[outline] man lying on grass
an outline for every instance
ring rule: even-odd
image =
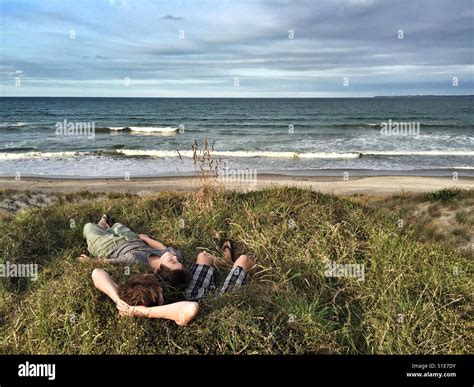
[[[152,272],[157,274],[162,278],[170,282],[173,286],[183,288],[187,286],[191,278],[189,272],[183,267],[183,256],[180,250],[165,246],[164,244],[143,234],[137,234],[122,224],[118,223],[113,223],[108,215],[103,215],[98,224],[88,223],[84,226],[83,234],[87,241],[89,252],[94,258],[111,260],[118,263],[141,263],[148,267]],[[79,259],[86,260],[90,258],[83,254]]]

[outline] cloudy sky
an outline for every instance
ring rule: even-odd
[[[280,0],[196,1],[120,0],[0,0],[1,24],[1,95],[43,96],[216,97],[328,97],[423,94],[474,94],[474,79],[473,72],[474,8],[472,0],[317,0],[286,1]]]

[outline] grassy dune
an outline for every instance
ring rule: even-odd
[[[171,354],[218,353],[272,354],[291,353],[390,354],[472,353],[472,268],[468,256],[448,246],[420,240],[415,224],[399,229],[397,211],[384,211],[353,200],[297,189],[281,188],[245,193],[204,190],[196,193],[161,193],[151,197],[116,197],[99,201],[59,202],[48,207],[0,214],[0,262],[38,263],[41,271],[37,280],[2,278],[0,292],[0,353],[136,354],[147,353]],[[108,212],[133,229],[157,238],[170,246],[179,246],[190,263],[201,248],[220,254],[215,247],[223,237],[232,237],[238,244],[238,253],[251,253],[264,268],[242,291],[204,300],[197,319],[187,327],[179,327],[172,322],[119,317],[112,302],[93,288],[90,275],[95,264],[78,263],[75,259],[85,248],[81,229],[86,222],[97,220],[103,212]],[[365,264],[365,281],[354,278],[331,278],[324,275],[328,259],[336,263]],[[108,265],[107,268],[118,281],[126,278],[124,267]],[[165,297],[173,301],[180,296],[168,292]]]

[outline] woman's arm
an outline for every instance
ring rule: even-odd
[[[92,277],[95,287],[104,293],[114,301],[117,305],[117,307],[125,308],[130,307],[129,305],[119,298],[118,291],[118,287],[116,283],[112,279],[108,273],[104,270],[95,268],[92,273]]]
[[[152,248],[157,249],[166,249],[166,246],[160,242],[151,238],[144,234],[139,234],[139,238]]]
[[[186,325],[194,319],[198,312],[199,308],[198,304],[195,302],[183,301],[171,304],[153,307],[137,306],[132,307],[119,298],[117,289],[119,288],[106,271],[102,269],[94,269],[92,273],[92,277],[95,287],[107,295],[116,303],[121,315],[124,315],[140,317],[159,318],[167,319],[175,321],[179,325]]]
[[[199,311],[199,307],[196,302],[182,301],[166,305],[150,307],[140,306],[129,306],[126,308],[120,305],[117,305],[121,315],[125,315],[139,317],[143,317],[165,319],[173,320],[179,325],[184,326],[193,320]]]

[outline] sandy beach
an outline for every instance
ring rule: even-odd
[[[316,191],[341,195],[365,194],[377,196],[393,195],[399,193],[416,193],[431,192],[447,188],[454,189],[474,189],[474,178],[461,177],[456,180],[446,177],[391,176],[350,177],[347,181],[339,177],[310,177],[261,174],[254,183],[216,182],[216,186],[222,186],[226,189],[247,190],[252,190],[276,186],[289,186],[309,188]],[[202,184],[202,180],[191,177],[159,177],[155,178],[133,178],[129,180],[119,179],[61,179],[39,178],[24,178],[17,180],[10,178],[0,178],[1,189],[26,190],[47,193],[71,193],[83,190],[94,192],[134,193],[143,196],[161,191],[175,190],[180,191],[190,191],[198,189]]]

